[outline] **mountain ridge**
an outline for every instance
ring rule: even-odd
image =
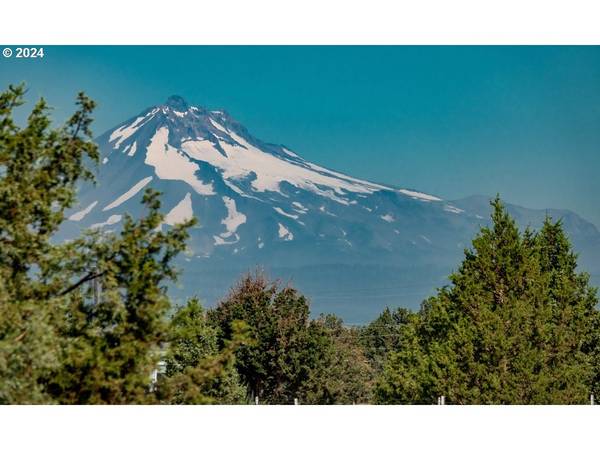
[[[445,278],[456,265],[478,229],[488,223],[489,207],[485,208],[481,196],[450,201],[412,189],[359,179],[308,161],[284,145],[267,143],[253,136],[248,129],[223,110],[212,110],[189,104],[180,96],[171,96],[165,103],[150,107],[105,132],[97,139],[102,161],[96,186],[82,186],[79,192],[79,206],[71,211],[63,233],[65,238],[89,226],[112,232],[119,229],[124,213],[139,217],[144,212],[139,202],[144,188],[151,187],[163,192],[164,227],[171,226],[192,216],[197,217],[199,224],[191,230],[188,249],[179,261],[183,274],[182,283],[171,290],[179,301],[195,293],[210,303],[226,293],[227,288],[243,272],[261,266],[279,278],[293,281],[313,299],[313,310],[336,312],[352,323],[367,320],[381,310],[383,299],[391,306],[414,306],[444,282]],[[565,226],[586,266],[595,267],[600,259],[600,234],[595,226],[571,212],[565,212]],[[540,226],[540,212],[508,204],[521,225]],[[342,286],[352,286],[345,300],[332,302],[323,293],[335,288],[342,292]],[[395,279],[405,280],[409,291],[394,293]],[[388,296],[377,302],[377,289],[389,290]],[[372,290],[371,299],[357,293]],[[416,282],[420,287],[411,291]]]

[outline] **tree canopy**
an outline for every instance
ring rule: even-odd
[[[174,258],[184,249],[188,228],[194,224],[194,219],[175,226],[164,232],[157,229],[163,220],[158,193],[148,190],[142,198],[148,214],[137,220],[127,216],[119,233],[111,234],[89,231],[73,241],[58,244],[51,240],[65,219],[65,211],[74,205],[78,183],[93,180],[93,172],[87,166],[98,161],[97,147],[91,139],[91,115],[95,104],[82,93],[77,96],[77,110],[64,126],[52,130],[47,105],[43,99],[36,104],[23,127],[17,126],[13,118],[14,109],[22,105],[25,92],[23,86],[12,86],[0,96],[0,403],[152,403],[156,401],[150,385],[150,375],[159,361],[161,347],[166,343],[170,303],[166,294],[166,281],[175,280]],[[100,296],[95,286],[101,286]]]
[[[315,320],[310,320],[308,300],[296,290],[290,286],[281,287],[275,282],[270,281],[261,273],[244,276],[230,293],[211,313],[221,332],[221,339],[229,339],[231,335],[231,323],[237,320],[248,324],[251,344],[239,348],[236,354],[236,367],[248,391],[249,398],[259,397],[260,402],[279,404],[290,404],[297,400],[303,403],[342,403],[365,402],[370,398],[370,367],[354,333],[344,327],[340,319],[330,316]]]
[[[596,304],[596,290],[589,286],[587,274],[576,273],[576,258],[559,222],[552,222],[549,217],[537,234],[527,229],[522,234],[497,197],[493,202],[492,224],[491,228],[482,228],[457,271],[450,276],[452,285],[441,289],[437,295],[424,302],[421,309],[402,330],[398,349],[390,354],[377,387],[377,400],[386,403],[434,403],[438,396],[444,395],[448,402],[459,404],[539,404],[585,403],[592,391],[594,365],[589,342],[597,315]]]

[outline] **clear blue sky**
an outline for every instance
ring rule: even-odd
[[[524,206],[569,208],[600,226],[600,47],[46,47],[45,59],[28,61],[0,58],[0,86],[26,80],[31,100],[42,94],[56,107],[56,119],[63,119],[70,110],[75,93],[83,89],[99,102],[95,130],[100,133],[151,105],[163,102],[171,94],[181,94],[191,103],[227,110],[256,136],[268,141],[285,144],[306,158],[355,176],[421,190],[450,200],[473,194],[500,194],[507,200]]]

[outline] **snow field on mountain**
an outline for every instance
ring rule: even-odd
[[[288,241],[290,241],[294,239],[294,237],[293,233],[280,223],[278,223],[278,236],[282,239]]]
[[[153,177],[149,176],[141,180],[126,192],[120,196],[115,200],[111,203],[103,208],[103,211],[107,211],[114,208],[119,206],[134,196],[143,189],[146,185],[152,181]]]
[[[169,180],[180,180],[185,182],[193,188],[199,195],[215,195],[212,184],[206,184],[197,178],[196,173],[199,169],[199,166],[175,148],[168,144],[169,130],[165,125],[157,130],[147,148],[145,163],[155,168],[155,173],[158,178]]]
[[[164,222],[169,225],[173,225],[184,222],[194,217],[192,206],[191,194],[187,193],[183,199],[172,209],[169,212],[165,217]]]
[[[75,213],[68,217],[68,220],[75,221],[79,221],[83,219],[98,203],[98,201],[95,201],[82,210],[76,213]]]

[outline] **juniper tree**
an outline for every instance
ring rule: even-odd
[[[407,309],[403,308],[398,308],[393,311],[387,306],[378,317],[360,330],[359,336],[359,340],[364,349],[364,351],[370,362],[377,372],[381,371],[386,360],[389,352],[399,348],[402,329],[409,321],[411,317],[414,313]]]
[[[245,338],[239,323],[233,326],[233,341],[226,342],[225,349],[226,358],[218,352],[218,328],[208,320],[207,314],[197,299],[193,298],[184,306],[178,308],[170,321],[169,326],[165,359],[165,374],[159,383],[159,396],[171,403],[182,403],[205,404],[209,403],[230,404],[237,404],[246,402],[246,388],[242,385],[234,363],[234,352],[241,344],[246,343]],[[215,367],[214,374],[206,368]],[[220,360],[222,364],[215,364]]]
[[[385,403],[434,403],[437,396],[445,395],[449,402],[482,404],[581,403],[586,401],[592,385],[591,356],[594,344],[589,344],[594,333],[592,320],[595,316],[595,290],[589,287],[587,274],[576,274],[576,257],[572,252],[560,224],[547,221],[539,234],[527,230],[522,234],[497,197],[493,202],[492,227],[482,229],[473,242],[458,270],[450,276],[451,286],[441,289],[437,295],[424,302],[420,311],[403,331],[398,351],[391,353],[377,387],[378,401]]]
[[[546,390],[554,393],[551,399],[556,402],[569,403],[586,398],[594,391],[593,380],[597,376],[593,364],[593,358],[598,344],[595,340],[595,336],[598,331],[597,316],[597,290],[589,285],[589,274],[577,272],[577,257],[562,227],[561,220],[554,222],[548,216],[534,241],[546,289],[546,294],[550,305],[552,317],[549,329],[548,358],[545,364],[550,368],[551,380]]]
[[[88,233],[70,245],[76,250],[72,256],[69,268],[77,280],[65,292],[69,298],[68,314],[60,330],[64,338],[61,356],[61,367],[48,379],[49,390],[60,403],[104,403],[111,404],[150,403],[155,400],[149,391],[150,375],[159,362],[161,345],[167,340],[167,314],[170,308],[165,282],[177,279],[173,260],[185,247],[187,228],[194,223],[194,219],[177,225],[165,232],[158,229],[163,220],[157,192],[146,190],[143,201],[148,213],[137,221],[126,215],[122,230],[117,234]],[[79,285],[81,280],[96,278],[101,279],[102,291],[100,302],[93,301],[91,287]]]
[[[82,93],[77,96],[78,110],[62,128],[50,129],[49,108],[43,99],[37,102],[22,128],[13,119],[14,109],[24,104],[24,86],[11,86],[0,95],[0,403],[40,403],[53,401],[38,381],[60,365],[60,339],[56,325],[62,320],[66,299],[60,296],[61,290],[69,281],[69,273],[62,269],[70,249],[52,244],[51,239],[64,219],[64,212],[75,202],[75,186],[78,181],[92,179],[92,174],[86,167],[85,160],[98,161],[97,147],[91,142],[90,122],[94,103]]]
[[[359,330],[345,326],[340,318],[330,314],[312,321],[309,327],[312,343],[311,347],[318,357],[318,364],[311,368],[307,379],[303,382],[299,396],[301,401],[306,404],[365,404],[370,402],[372,398],[374,370],[362,347],[359,342]]]
[[[157,192],[147,191],[142,199],[148,213],[138,221],[126,215],[121,231],[113,234],[89,232],[67,243],[58,244],[52,240],[65,218],[65,211],[75,204],[77,183],[93,180],[93,173],[87,166],[98,162],[98,149],[92,140],[90,128],[94,103],[82,93],[77,98],[77,110],[64,126],[53,129],[49,117],[50,110],[43,99],[36,104],[23,127],[18,127],[13,118],[14,109],[22,105],[25,91],[22,86],[12,86],[0,96],[0,403],[136,403],[171,402],[170,398],[156,398],[157,393],[150,388],[150,373],[154,370],[167,339],[169,303],[165,283],[176,278],[174,259],[185,247],[187,232],[194,219],[162,231],[158,227],[163,221]],[[195,379],[205,383],[229,365],[233,349],[241,340],[234,338],[235,342],[194,372]],[[100,280],[103,294],[97,299],[89,284],[91,280]],[[239,334],[241,325],[234,324],[234,335]]]

